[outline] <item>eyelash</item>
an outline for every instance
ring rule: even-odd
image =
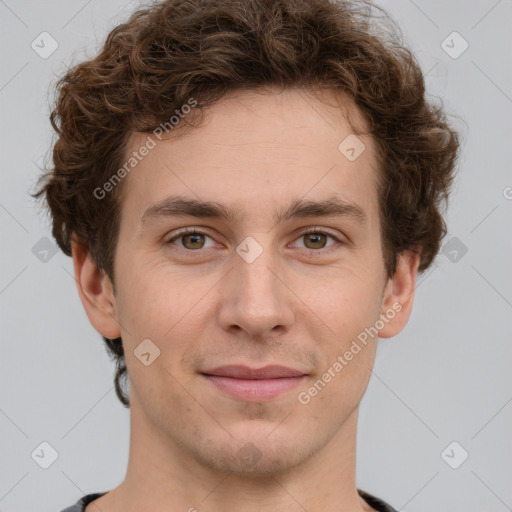
[[[337,243],[332,246],[326,248],[314,249],[302,248],[305,250],[311,251],[313,253],[325,253],[333,249],[335,249],[340,245],[346,245],[346,243],[341,240],[330,232],[317,228],[311,228],[299,234],[297,239],[309,234],[324,234],[333,239]],[[176,234],[165,243],[167,245],[173,245],[174,241],[186,235],[194,234],[206,236],[213,239],[209,234],[196,229],[197,228],[186,228]],[[184,248],[177,246],[178,249],[190,255],[194,253],[200,253],[202,249],[195,250]]]

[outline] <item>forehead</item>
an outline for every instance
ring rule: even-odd
[[[375,213],[377,171],[374,141],[371,136],[362,134],[367,127],[365,120],[353,102],[343,95],[325,90],[320,97],[313,96],[301,89],[281,92],[238,92],[228,94],[204,112],[200,125],[180,130],[179,122],[166,137],[160,133],[132,134],[126,153],[127,158],[152,139],[155,145],[129,174],[125,179],[122,206],[125,215],[137,215],[132,220],[140,223],[147,209],[171,195],[187,196],[200,201],[216,201],[234,209],[242,216],[269,212],[269,218],[275,218],[276,209],[268,210],[268,203],[290,203],[290,198],[301,198],[305,200],[326,199],[339,194],[350,203],[359,204],[370,219]]]

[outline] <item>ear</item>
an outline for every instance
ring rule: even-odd
[[[413,251],[407,250],[400,254],[395,274],[388,280],[383,293],[381,316],[388,320],[384,322],[384,326],[379,332],[379,338],[389,338],[394,336],[400,332],[406,325],[411,313],[413,304],[418,268],[420,260],[420,248],[415,247]]]
[[[101,335],[111,339],[117,338],[121,336],[120,328],[117,317],[116,302],[111,281],[104,271],[99,269],[91,258],[88,248],[72,240],[72,254],[75,278],[80,298],[90,322],[93,326]]]

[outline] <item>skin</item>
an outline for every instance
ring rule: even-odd
[[[379,330],[379,338],[393,337],[405,327],[412,308],[419,255],[408,251],[402,254],[395,275],[386,279],[381,243],[376,184],[378,173],[374,142],[370,136],[359,135],[367,148],[355,161],[349,161],[338,149],[338,144],[354,131],[346,117],[361,128],[366,123],[350,99],[328,92],[322,93],[323,102],[301,90],[230,93],[206,112],[202,125],[158,143],[125,179],[122,197],[120,233],[114,261],[115,289],[107,276],[96,267],[85,248],[73,243],[73,258],[79,294],[93,327],[109,339],[122,336],[130,381],[131,413],[130,457],[125,481],[87,507],[87,511],[128,512],[137,510],[218,512],[333,511],[359,512],[372,510],[356,492],[355,472],[358,407],[368,385],[378,341],[377,335],[306,405],[298,402],[298,393],[308,389],[349,349],[353,340],[399,302],[401,310]],[[309,374],[299,386],[271,400],[250,402],[225,395],[199,374],[203,370],[226,364],[243,364],[257,369],[271,363],[294,367]],[[143,226],[141,219],[146,209],[173,193],[239,209],[233,221],[185,217],[160,218]],[[359,205],[368,216],[365,224],[343,217],[294,218],[276,225],[272,214],[299,198],[317,202],[335,195]],[[260,256],[249,264],[234,250],[249,235],[264,249]],[[147,367],[133,353],[144,339],[149,339],[160,349],[160,356]],[[169,240],[183,227],[194,227],[208,236]],[[145,142],[147,134],[133,134],[126,154],[136,150]],[[339,238],[304,236],[307,227]]]

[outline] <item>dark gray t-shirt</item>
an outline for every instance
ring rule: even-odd
[[[395,509],[385,502],[369,494],[364,491],[358,489],[359,495],[373,508],[380,512],[397,512]],[[63,510],[62,512],[84,512],[87,505],[96,499],[97,499],[106,494],[106,492],[102,493],[96,493],[87,495],[83,497],[74,505]]]

